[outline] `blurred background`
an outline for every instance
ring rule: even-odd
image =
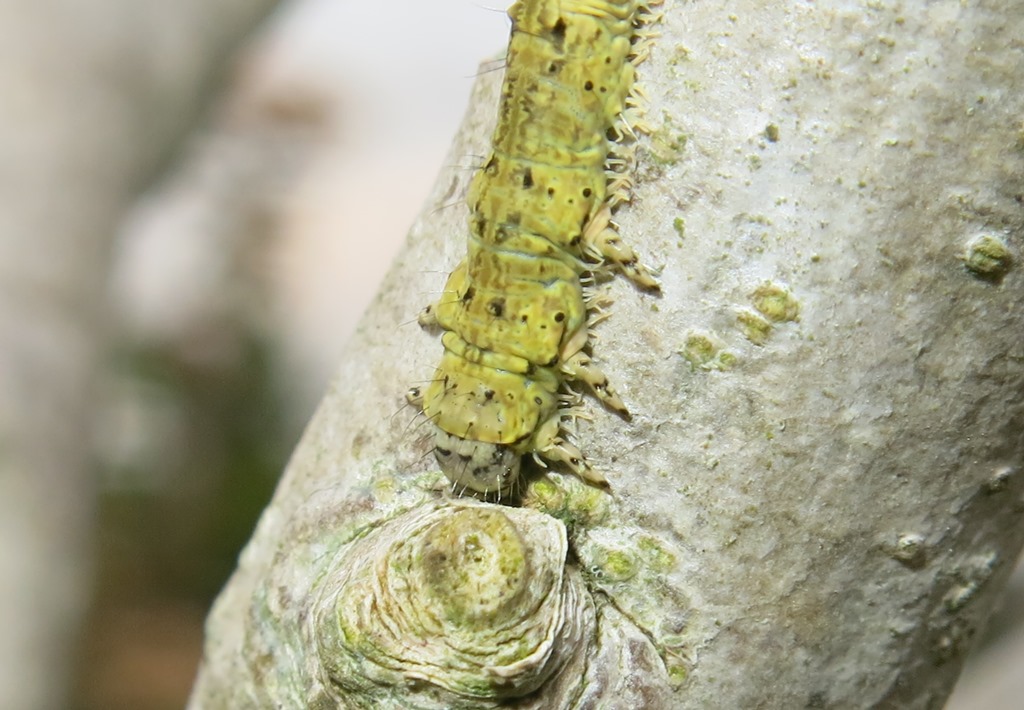
[[[352,330],[440,171],[470,169],[480,156],[444,163],[480,62],[500,56],[509,29],[502,2],[490,8],[469,0],[393,0],[385,4],[343,0],[91,0],[0,0],[0,629],[0,708],[180,708],[185,703],[200,655],[204,614],[221,588],[334,369]],[[1024,587],[1019,573],[1001,613],[950,708],[1017,708],[1024,691],[1012,670],[1024,653],[1018,622]]]

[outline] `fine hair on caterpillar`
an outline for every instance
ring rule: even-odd
[[[569,429],[577,418],[587,418],[574,385],[583,384],[608,408],[628,418],[628,409],[589,355],[592,326],[607,317],[608,299],[594,291],[594,278],[618,270],[642,289],[657,290],[659,283],[618,235],[611,218],[612,209],[629,198],[632,139],[640,101],[634,85],[635,66],[647,52],[636,45],[647,41],[641,29],[650,3],[633,0],[519,0],[509,9],[512,25],[498,118],[489,156],[470,182],[467,199],[470,214],[466,256],[450,274],[439,301],[420,312],[419,324],[442,330],[443,355],[428,385],[409,392],[407,401],[421,408],[433,431],[435,457],[457,494],[467,491],[490,497],[508,497],[517,487],[524,455],[531,455],[541,465],[567,469],[595,486],[608,484],[570,440]]]
[[[472,76],[466,78],[477,78],[493,72],[503,70],[506,66],[506,59],[503,57],[498,59],[493,60],[482,63],[481,67]]]

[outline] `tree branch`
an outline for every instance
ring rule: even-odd
[[[964,655],[1021,548],[1024,439],[1024,279],[1020,267],[1024,165],[1024,59],[1013,47],[1024,22],[1008,3],[992,0],[967,7],[953,1],[901,7],[854,3],[695,3],[670,5],[650,59],[640,69],[652,131],[640,141],[634,201],[615,215],[624,239],[662,268],[663,297],[640,293],[619,277],[603,285],[616,302],[592,350],[635,416],[627,423],[587,402],[595,421],[580,428],[579,445],[609,476],[610,495],[559,474],[534,476],[522,504],[565,522],[571,551],[566,579],[582,582],[587,601],[566,613],[593,624],[580,685],[567,691],[561,675],[516,707],[551,707],[553,697],[580,707],[937,707],[950,690]],[[428,377],[441,349],[435,337],[408,325],[465,248],[464,194],[469,174],[443,171],[424,211],[349,347],[341,368],[209,622],[206,656],[192,699],[193,708],[282,703],[369,704],[368,690],[340,690],[323,619],[348,618],[331,590],[357,581],[356,538],[388,560],[391,524],[414,528],[425,505],[452,506],[417,423],[398,403],[404,386]],[[484,73],[448,164],[486,153],[500,77]],[[387,698],[397,706],[420,686],[398,684]],[[519,528],[527,547],[548,532]],[[412,605],[429,600],[414,585]]]

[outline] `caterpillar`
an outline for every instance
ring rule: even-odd
[[[523,455],[533,454],[540,464],[561,464],[591,484],[608,485],[568,437],[565,423],[583,415],[572,383],[584,383],[610,409],[628,417],[628,409],[586,352],[590,325],[603,318],[602,299],[584,287],[581,277],[615,268],[642,288],[656,290],[659,283],[618,235],[611,221],[611,208],[628,198],[629,179],[620,168],[627,162],[614,152],[617,142],[632,136],[638,110],[633,74],[646,48],[646,37],[636,29],[651,3],[638,0],[517,0],[509,10],[512,26],[498,117],[489,158],[471,181],[467,198],[470,214],[467,256],[449,275],[441,300],[420,313],[419,324],[442,328],[443,357],[426,389],[412,388],[406,398],[421,409],[434,428],[434,453],[440,467],[452,484],[482,494],[507,494],[517,483]]]

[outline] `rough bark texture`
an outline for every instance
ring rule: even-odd
[[[590,662],[575,705],[609,707],[939,707],[1021,546],[1024,479],[1024,271],[1024,128],[1024,17],[1014,2],[934,3],[668,3],[661,37],[641,71],[653,132],[641,141],[634,203],[616,215],[624,238],[662,268],[663,297],[639,293],[619,277],[604,285],[616,301],[593,352],[635,414],[628,424],[590,403],[595,422],[581,426],[579,443],[611,479],[612,491],[599,496],[557,474],[530,482],[524,504],[561,517],[598,611]],[[351,542],[405,510],[446,497],[421,430],[399,403],[404,387],[428,377],[441,351],[436,337],[408,324],[464,249],[465,207],[466,171],[446,170],[348,350],[344,363],[208,623],[206,655],[191,702],[197,708],[366,702],[355,693],[341,700],[318,659],[314,621],[332,580],[325,573]],[[448,163],[486,152],[500,77],[485,72]]]
[[[95,381],[105,333],[103,311],[109,252],[120,213],[197,115],[203,91],[234,44],[274,2],[74,2],[51,0],[44,2],[0,2],[0,305],[0,629],[0,706],[14,708],[64,707],[67,668],[75,647],[79,615],[89,597],[91,523],[95,484],[91,455]]]

